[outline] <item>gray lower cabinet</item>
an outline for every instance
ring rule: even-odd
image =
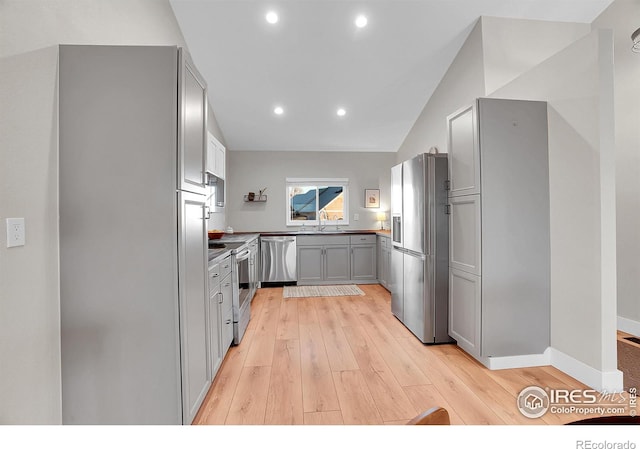
[[[390,290],[390,279],[391,257],[391,240],[389,236],[383,235],[377,235],[377,270],[379,283],[388,290]]]
[[[299,285],[350,281],[349,268],[349,245],[306,246],[298,244],[297,253],[297,260],[298,282]]]
[[[209,349],[210,379],[214,378],[222,362],[223,357],[222,352],[222,348],[220,322],[220,308],[219,304],[221,296],[220,289],[220,266],[218,262],[209,266],[209,297],[208,320]]]
[[[233,341],[233,310],[232,305],[233,285],[230,270],[229,273],[222,279],[220,287],[221,297],[220,310],[221,336],[223,359]]]
[[[297,237],[297,284],[302,285],[343,284],[354,282],[363,283],[374,283],[378,282],[376,234],[351,234],[349,235],[305,235]]]
[[[297,258],[298,284],[320,282],[324,280],[324,275],[323,271],[324,263],[324,246],[305,246],[298,243],[297,246]]]
[[[231,265],[230,256],[219,262],[209,266],[209,296],[208,319],[209,363],[211,381],[215,377],[228,350],[232,342],[233,338],[232,305],[232,295],[233,291],[231,279]]]
[[[481,346],[481,277],[455,268],[450,268],[449,275],[450,303],[449,301],[449,334],[456,340],[458,345],[472,356],[479,357]]]
[[[330,282],[351,281],[349,265],[350,260],[349,255],[349,245],[327,245],[324,249],[324,280]]]
[[[306,285],[340,283],[346,283],[351,281],[350,272],[350,257],[349,236],[332,236],[311,235],[297,237],[297,270],[298,274],[297,281],[299,285]]]
[[[365,235],[358,235],[350,236],[351,256],[351,279],[358,282],[365,281],[377,281],[377,270],[376,255],[377,251],[375,234],[367,234]]]

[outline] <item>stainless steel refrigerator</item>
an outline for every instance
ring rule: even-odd
[[[428,344],[449,342],[453,341],[448,334],[448,238],[447,181],[447,154],[422,154],[393,167],[391,174],[392,249],[391,268],[391,297],[392,313],[421,341]]]

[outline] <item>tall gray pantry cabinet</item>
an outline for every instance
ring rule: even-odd
[[[174,424],[191,423],[211,383],[207,325],[208,303],[205,204],[206,123],[207,115],[206,86],[184,50],[173,46],[126,47],[62,45],[59,49],[59,152],[60,276],[62,381],[62,415],[64,424]]]
[[[449,334],[456,339],[459,346],[489,367],[500,357],[538,355],[544,353],[550,343],[550,233],[547,104],[543,102],[480,98],[474,104],[460,110],[448,117],[450,233],[449,308]]]

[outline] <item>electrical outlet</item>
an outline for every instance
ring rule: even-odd
[[[6,218],[7,232],[7,246],[8,248],[12,247],[23,246],[25,245],[25,225],[24,218]]]
[[[354,215],[354,221],[359,221],[359,215],[360,214],[356,213]]]

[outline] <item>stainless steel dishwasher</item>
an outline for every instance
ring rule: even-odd
[[[261,242],[261,278],[262,286],[269,283],[294,283],[297,281],[296,262],[296,236],[265,236],[260,238]]]

